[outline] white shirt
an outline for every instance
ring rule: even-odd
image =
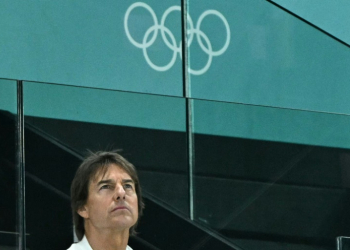
[[[70,248],[67,250],[93,250],[90,245],[87,239],[84,234],[84,237],[83,238],[80,242],[72,244]],[[127,246],[126,250],[134,250],[131,247]]]

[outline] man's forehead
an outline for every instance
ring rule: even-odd
[[[92,179],[92,183],[97,183],[105,179],[110,179],[110,177],[116,173],[122,177],[124,179],[130,179],[132,180],[131,176],[121,167],[119,165],[113,164],[109,164],[109,165],[102,167],[97,171],[95,175]]]

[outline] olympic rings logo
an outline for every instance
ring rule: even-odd
[[[181,40],[177,46],[176,40],[172,32],[165,25],[166,18],[172,11],[181,11],[180,6],[170,6],[164,13],[159,24],[156,14],[150,6],[142,2],[136,2],[127,9],[124,19],[124,26],[126,34],[130,42],[135,46],[143,50],[143,54],[147,63],[155,70],[160,71],[167,71],[174,65],[178,53],[182,60],[182,42]],[[187,32],[188,38],[188,47],[190,47],[195,35],[199,45],[204,52],[209,56],[206,64],[202,69],[197,69],[197,70],[189,68],[189,73],[195,75],[200,75],[205,73],[209,68],[212,62],[212,58],[223,54],[228,48],[230,41],[230,30],[228,22],[222,14],[215,10],[206,10],[200,15],[195,28],[191,18],[188,14],[187,18],[188,26]],[[226,29],[226,41],[222,48],[216,51],[213,50],[212,45],[208,37],[200,28],[203,19],[209,15],[214,15],[221,19]],[[136,7],[141,7],[145,9],[150,13],[154,23],[155,24],[146,30],[142,42],[135,41],[130,34],[128,25],[129,15]],[[164,42],[169,49],[173,51],[172,57],[169,63],[163,66],[155,65],[150,59],[146,50],[151,46],[152,46],[156,39],[159,31]],[[206,46],[202,43],[204,39]],[[170,38],[170,42],[166,35]]]

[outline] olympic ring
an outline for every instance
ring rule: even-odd
[[[152,63],[152,62],[149,58],[147,52],[147,47],[144,47],[143,49],[143,53],[146,60],[149,65],[154,69],[158,71],[165,71],[171,68],[174,64],[176,60],[176,50],[174,50],[173,56],[169,64],[168,64],[164,66],[158,66]],[[173,45],[171,46],[175,47],[176,46],[176,42],[175,38],[168,28],[164,27],[153,26],[147,30],[144,37],[143,41],[143,45],[146,42],[149,35],[152,31],[157,29],[160,28],[162,32],[166,31],[171,38]]]
[[[194,70],[191,68],[189,68],[189,73],[193,74],[194,75],[199,75],[203,74],[208,70],[210,66],[212,61],[213,53],[207,53],[208,55],[208,60],[206,65],[200,70]],[[212,48],[211,43],[209,39],[201,30],[195,29],[191,31],[195,33],[196,33],[197,39],[201,39],[199,38],[201,35],[206,42],[208,46],[208,51],[212,51]],[[204,45],[203,46],[204,48]]]
[[[165,26],[165,22],[169,14],[174,11],[181,11],[181,6],[172,6],[167,9],[162,16],[160,24],[158,22],[157,16],[151,7],[145,3],[141,2],[137,2],[131,5],[130,5],[125,14],[124,21],[124,27],[127,37],[132,44],[138,48],[142,49],[146,61],[152,69],[159,71],[165,71],[170,69],[176,62],[177,54],[179,54],[181,60],[182,58],[182,41],[177,45],[174,34]],[[189,73],[195,75],[202,75],[210,68],[213,57],[221,55],[226,51],[229,45],[231,36],[229,24],[224,16],[218,10],[205,10],[199,17],[195,28],[191,18],[188,14],[187,19],[188,28],[187,33],[188,37],[187,46],[190,47],[195,36],[201,49],[208,55],[208,60],[204,67],[201,69],[196,70],[189,68]],[[144,8],[150,13],[154,23],[155,24],[146,30],[142,42],[136,42],[129,32],[128,22],[130,14],[134,9],[139,7]],[[216,51],[213,50],[212,45],[207,35],[200,29],[203,19],[209,15],[213,15],[218,17],[224,24],[226,31],[226,41],[222,48]],[[153,45],[158,35],[158,31],[160,31],[163,41],[168,48],[174,52],[169,63],[163,66],[155,65],[150,59],[147,52],[148,48]],[[153,34],[149,40],[149,38],[152,32]],[[203,43],[204,39],[205,46]]]

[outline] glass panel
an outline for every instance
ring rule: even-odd
[[[350,89],[348,82],[350,78],[350,48],[337,40],[268,1],[228,1],[190,0],[188,10],[193,23],[188,28],[188,39],[192,41],[189,47],[190,97],[194,98],[288,108],[350,114],[350,100],[348,96]],[[324,23],[339,26],[348,27],[344,24],[338,25],[339,13],[330,11],[324,6],[310,11],[302,1],[282,1],[289,5],[298,5],[303,8],[314,17],[316,12],[326,8],[330,15],[321,15]],[[334,5],[338,9],[342,9],[346,12],[347,7],[336,1],[327,1],[328,5]],[[342,17],[347,20],[347,16]],[[336,96],[336,101],[332,97]]]
[[[181,43],[181,18],[180,11],[176,10],[165,13],[172,5],[179,6],[181,1],[147,1],[147,3],[132,3],[128,1],[115,1],[109,0],[102,2],[91,1],[87,3],[81,0],[60,2],[52,1],[33,0],[29,2],[19,3],[15,1],[0,1],[0,25],[3,38],[0,45],[2,56],[0,77],[61,84],[148,93],[176,96],[182,96],[183,90],[182,84]],[[163,15],[165,23],[161,25]]]
[[[303,249],[307,250],[334,249],[336,236],[347,235],[350,230],[349,200],[350,174],[350,116],[342,115],[283,109],[228,103],[194,100],[194,149],[195,153],[194,182],[194,212],[195,220],[205,226],[209,227],[243,249]]]
[[[15,249],[17,244],[16,239],[18,235],[16,207],[17,205],[17,173],[16,146],[17,122],[17,105],[16,82],[14,81],[0,79],[0,219],[0,249]]]
[[[348,237],[344,237],[342,236],[337,238],[337,250],[350,250],[350,238]]]
[[[346,16],[350,11],[350,2],[346,0],[330,1],[323,1],[321,5],[317,8],[313,8],[314,6],[310,2],[302,1],[270,0],[293,14],[302,18],[313,25],[324,31],[328,33],[340,41],[350,45],[350,32],[346,27],[350,27],[350,19]],[[341,23],[343,25],[336,25]],[[330,22],[331,19],[334,22]]]
[[[123,149],[122,154],[136,166],[139,174],[145,197],[156,201],[178,213],[188,216],[188,182],[186,150],[185,100],[180,98],[73,87],[24,82],[26,134],[27,206],[27,230],[31,237],[27,244],[33,249],[47,249],[47,245],[55,246],[59,249],[67,249],[73,240],[69,194],[70,184],[82,157],[86,155],[88,149],[93,151],[100,150]]]

